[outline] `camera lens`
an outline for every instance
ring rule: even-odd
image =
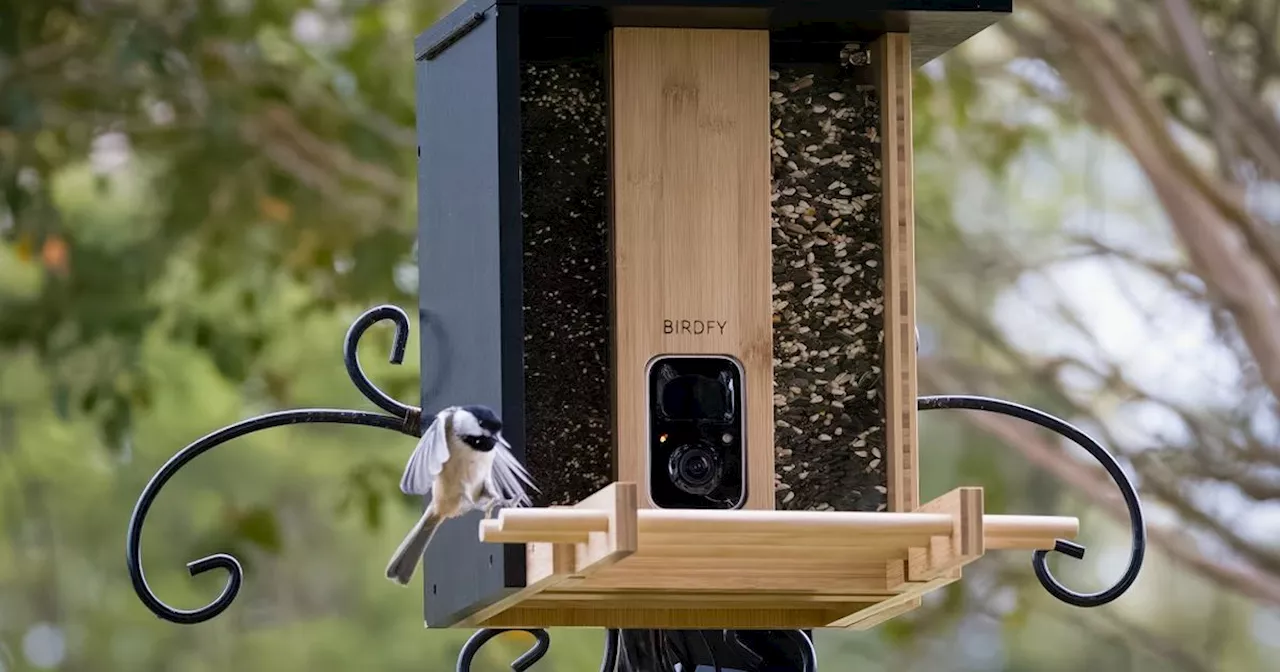
[[[694,485],[699,485],[706,481],[711,474],[712,463],[709,457],[702,454],[695,454],[687,457],[680,465],[681,473],[683,479]]]
[[[711,492],[719,485],[721,478],[721,462],[717,453],[705,446],[686,444],[673,451],[668,466],[670,476],[674,484],[683,491],[696,495],[705,495]]]

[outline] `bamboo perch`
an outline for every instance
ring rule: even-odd
[[[499,510],[498,521],[502,530],[508,532],[564,532],[575,533],[606,532],[609,528],[609,512],[602,510],[598,510],[562,507],[550,508],[520,508]]]
[[[887,544],[909,546],[926,543],[930,537],[951,535],[952,515],[936,513],[673,510],[647,509],[637,512],[639,531],[645,545],[680,544],[682,539],[696,539],[699,544],[741,542],[745,540],[786,542],[794,546],[838,546],[864,544],[874,546]],[[492,543],[586,543],[591,532],[608,532],[608,512],[568,508],[503,509],[496,520],[484,520],[480,528],[480,541]],[[1055,538],[1074,539],[1078,533],[1078,518],[1057,516],[984,515],[983,519],[984,541],[988,549],[1052,549]]]

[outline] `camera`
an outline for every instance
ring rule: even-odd
[[[671,355],[656,357],[647,370],[649,437],[648,465],[651,501],[657,508],[738,509],[746,502],[742,366],[730,356]]]

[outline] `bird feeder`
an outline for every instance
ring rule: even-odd
[[[450,526],[425,553],[426,623],[436,626],[669,628],[868,627],[920,605],[920,595],[959,579],[961,567],[992,549],[1051,550],[1077,534],[1076,518],[988,515],[980,488],[959,488],[932,502],[919,502],[918,475],[911,82],[914,69],[1009,14],[1011,2],[890,0],[874,3],[731,0],[612,0],[466,2],[418,37],[419,205],[424,408],[472,399],[501,410],[509,436],[541,490],[533,508],[502,510],[496,519]],[[656,385],[700,372],[727,379],[735,417],[724,425],[737,462],[722,465],[722,506],[674,490],[668,432],[657,428]]]
[[[500,413],[506,436],[540,488],[533,507],[504,509],[490,520],[477,513],[443,524],[424,556],[425,623],[430,627],[672,629],[868,628],[918,607],[923,595],[960,579],[963,566],[994,550],[1031,550],[1039,580],[1055,597],[1083,607],[1106,603],[1130,587],[1141,563],[1146,535],[1138,499],[1116,461],[1082,431],[1033,409],[982,397],[917,397],[911,85],[913,70],[1011,13],[1008,0],[883,0],[872,2],[777,0],[471,0],[441,19],[416,39],[422,407],[392,401],[365,377],[354,355],[359,337],[379,319],[398,326],[394,363],[402,358],[409,319],[400,309],[383,305],[360,316],[346,337],[346,366],[358,389],[385,413],[316,409],[272,413],[214,432],[175,455],[146,487],[130,524],[127,560],[136,591],[153,613],[182,624],[207,620],[229,607],[242,581],[239,562],[223,553],[190,563],[193,574],[221,567],[232,577],[216,601],[197,611],[178,611],[155,598],[142,575],[139,550],[142,521],[162,485],[187,462],[215,445],[258,429],[302,422],[362,423],[420,437],[423,417],[454,404],[486,404]],[[935,407],[1006,413],[1057,431],[1091,452],[1117,482],[1129,508],[1135,538],[1129,570],[1113,588],[1086,596],[1061,587],[1046,567],[1047,552],[1081,556],[1077,518],[988,513],[979,487],[960,487],[932,501],[920,502],[917,413]]]

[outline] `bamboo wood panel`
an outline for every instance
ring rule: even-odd
[[[917,431],[916,306],[914,239],[914,195],[913,182],[911,37],[905,33],[888,33],[873,42],[872,59],[877,71],[881,106],[881,158],[883,247],[885,256],[884,301],[884,355],[886,422],[886,443],[889,451],[888,472],[889,511],[914,511],[919,505],[919,468]]]
[[[646,366],[654,356],[666,354],[710,354],[736,357],[744,369],[746,509],[773,509],[772,364],[769,122],[769,47],[767,31],[645,28],[615,28],[611,37],[611,79],[613,198],[613,282],[615,413],[615,456],[618,479],[639,484],[641,508],[648,508]],[[699,320],[716,324],[702,333],[664,333],[664,320]]]
[[[849,615],[829,623],[827,627],[857,630],[867,630],[903,614],[907,613],[921,606],[923,599],[916,593],[905,593],[868,606]]]
[[[733,608],[698,608],[694,609],[615,607],[576,607],[566,608],[553,603],[529,607],[517,607],[498,614],[476,625],[476,627],[517,628],[542,627],[551,621],[558,627],[589,627],[653,629],[802,629],[821,627],[839,618],[850,610],[865,608],[868,604],[855,604],[840,608],[813,607],[791,608],[766,607],[745,609]]]
[[[927,547],[911,549],[907,561],[907,577],[913,581],[926,581],[937,578],[982,556],[985,550],[984,505],[982,488],[958,488],[920,507],[920,512],[944,512],[952,514],[953,528],[951,535],[932,537]]]

